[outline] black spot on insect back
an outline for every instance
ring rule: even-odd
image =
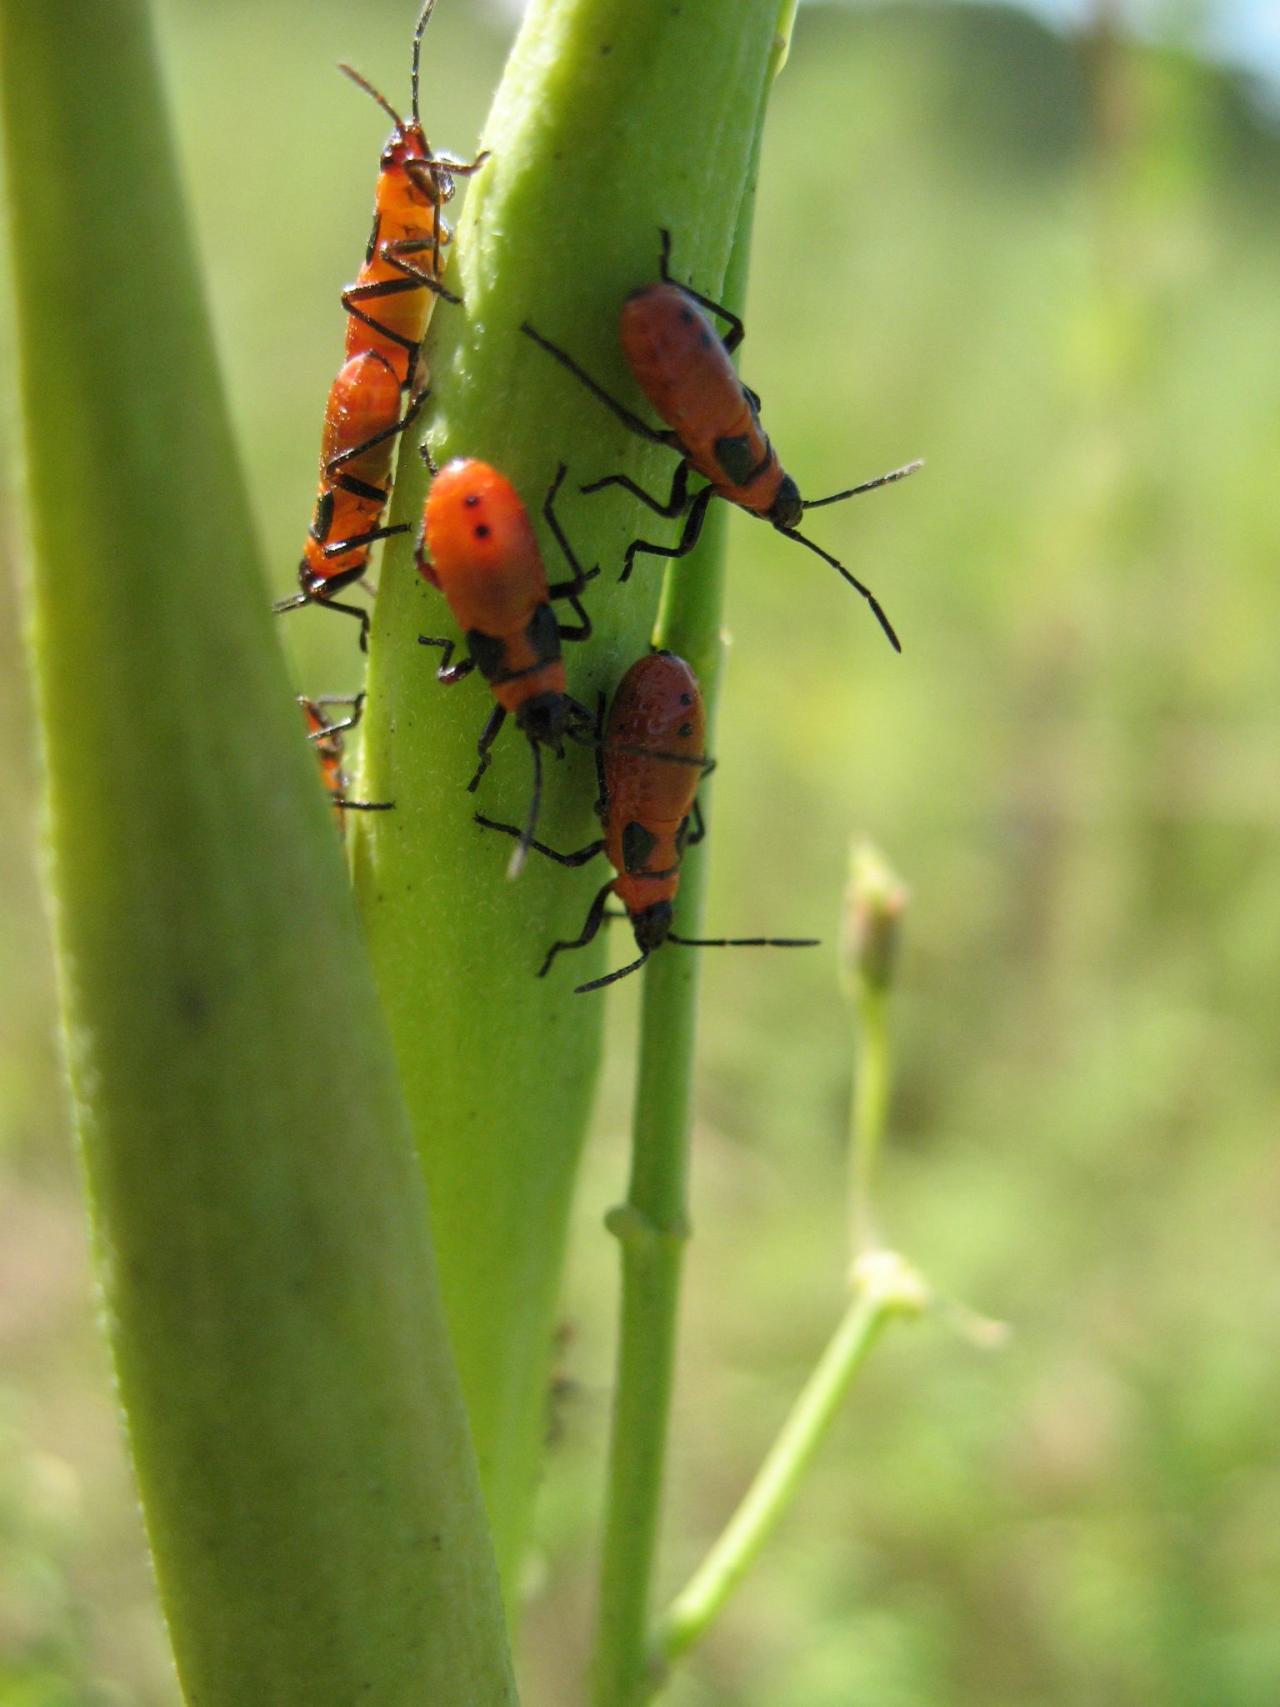
[[[526,639],[536,658],[543,663],[549,662],[561,656],[559,627],[555,613],[549,603],[540,604],[526,630]]]
[[[632,821],[624,827],[622,842],[625,870],[630,873],[643,872],[656,843],[657,837],[642,824]]]
[[[505,660],[505,648],[501,638],[489,635],[479,630],[468,630],[466,636],[470,655],[485,678],[491,681],[501,674]]]
[[[714,452],[717,464],[731,483],[739,486],[748,482],[755,470],[756,463],[751,443],[747,436],[733,435],[716,439]]]

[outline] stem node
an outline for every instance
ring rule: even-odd
[[[678,1214],[665,1226],[632,1204],[623,1203],[610,1208],[605,1217],[605,1228],[615,1236],[624,1247],[643,1257],[663,1249],[679,1248],[690,1239],[692,1228],[684,1214]]]

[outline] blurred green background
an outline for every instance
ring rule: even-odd
[[[1011,1323],[1008,1348],[983,1354],[935,1322],[889,1331],[782,1533],[669,1698],[673,1707],[1273,1707],[1280,1698],[1280,1414],[1277,882],[1280,384],[1280,137],[1242,81],[1167,43],[1056,36],[1013,10],[905,6],[857,11],[806,7],[769,118],[743,369],[801,489],[818,495],[922,454],[930,467],[910,484],[813,517],[811,532],[877,588],[906,643],[893,658],[860,602],[820,563],[743,517],[731,525],[730,664],[718,735],[709,931],[835,934],[850,832],[871,831],[914,889],[895,1011],[900,1076],[879,1208],[886,1231],[946,1293]],[[176,1702],[97,1330],[57,1055],[46,929],[37,897],[36,764],[9,577],[2,580],[0,691],[12,758],[0,852],[0,1684],[2,1707]],[[226,371],[267,553],[287,591],[311,504],[320,413],[341,347],[338,290],[362,249],[382,120],[331,68],[348,58],[402,101],[412,3],[163,0],[163,43]],[[840,1309],[844,1270],[843,1151],[851,1051],[831,953],[705,956],[694,1211],[663,1585],[674,1590],[730,1509]],[[611,1045],[565,1302],[564,1366],[526,1617],[527,1707],[570,1707],[585,1659],[610,1373],[614,1256],[600,1217],[621,1192],[636,991],[613,996]],[[431,26],[424,107],[438,146],[471,147],[506,50],[510,18],[453,0]],[[353,685],[347,626],[306,612],[281,625],[302,686],[340,692]],[[0,553],[19,555],[11,489],[0,512]],[[102,728],[103,765],[128,730]]]

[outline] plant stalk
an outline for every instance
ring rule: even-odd
[[[886,989],[864,986],[858,990],[853,1002],[854,1074],[850,1112],[849,1174],[851,1250],[857,1256],[876,1247],[878,1240],[872,1206],[872,1188],[886,1127],[892,1076],[892,1052],[888,1023]]]
[[[698,953],[670,945],[646,966],[627,1202],[610,1213],[606,1224],[619,1240],[622,1276],[616,1383],[609,1455],[593,1697],[597,1707],[627,1707],[647,1695],[648,1632],[674,1371],[683,1247],[689,1233],[687,1188],[697,1021]],[[714,505],[697,549],[668,568],[653,643],[687,659],[699,680],[706,706],[709,746],[713,743],[723,646],[719,627],[724,583],[725,513]],[[766,76],[760,87],[755,141],[740,200],[736,233],[720,299],[737,312],[745,296],[756,175],[766,96],[789,40],[791,12],[785,8],[773,39]],[[676,928],[681,935],[700,935],[706,884],[705,852],[700,846],[685,856],[676,906]],[[706,784],[699,796],[706,809]]]
[[[204,1707],[498,1706],[515,1700],[498,1583],[434,1269],[420,1172],[335,833],[279,651],[226,412],[144,0],[0,0],[0,66],[32,551],[32,633],[45,756],[56,941],[67,1051],[104,1311],[159,1587],[185,1698]]]
[[[650,1694],[656,1691],[673,1661],[688,1651],[706,1632],[777,1527],[829,1429],[854,1378],[885,1326],[895,1316],[917,1315],[928,1302],[922,1281],[895,1253],[878,1252],[858,1263],[850,1303],[737,1510],[685,1588],[677,1595],[658,1626],[652,1649]]]
[[[510,842],[476,829],[472,812],[521,823],[530,797],[530,754],[514,728],[504,730],[477,796],[467,793],[477,739],[492,703],[480,676],[444,690],[417,636],[458,636],[442,598],[415,573],[411,537],[388,542],[374,620],[361,792],[398,805],[352,826],[356,888],[434,1206],[443,1289],[510,1611],[514,1606],[545,1429],[545,1407],[568,1213],[597,1070],[604,1000],[572,989],[601,969],[604,942],[559,960],[547,980],[534,976],[550,942],[576,934],[603,871],[568,873],[533,854],[518,882],[505,880]],[[539,534],[551,580],[569,573],[540,511],[558,463],[569,467],[556,510],[584,566],[603,566],[583,598],[595,628],[590,645],[565,647],[571,694],[592,709],[649,642],[659,590],[656,573],[616,582],[624,546],[651,518],[618,494],[579,497],[579,484],[621,469],[652,490],[670,473],[670,455],[640,441],[519,329],[526,318],[620,397],[635,396],[617,344],[617,309],[632,287],[656,275],[660,228],[671,229],[679,272],[708,289],[723,277],[755,135],[777,0],[715,0],[656,10],[625,0],[533,0],[481,138],[492,159],[469,184],[449,278],[464,304],[437,308],[429,349],[434,392],[424,420],[435,461],[466,455],[490,461],[517,486]],[[574,748],[548,764],[539,839],[567,851],[596,835],[592,755]],[[419,529],[427,480],[413,433],[402,454],[391,518]]]

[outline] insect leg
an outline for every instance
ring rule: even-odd
[[[361,624],[359,643],[362,652],[368,652],[368,638],[371,621],[369,611],[344,603],[315,592],[308,592],[287,601],[281,601],[272,608],[276,613],[305,604],[314,604],[320,607],[349,615]]]
[[[580,642],[589,639],[593,632],[591,620],[585,609],[576,597],[567,594],[561,596],[565,597],[571,608],[580,620],[579,626],[567,626],[562,623],[558,624],[558,633],[561,641]]]
[[[624,474],[610,475],[580,487],[583,494],[590,494],[612,485],[620,486],[642,502],[655,513],[666,518],[673,518],[687,510],[690,501],[688,494],[689,464],[682,459],[674,473],[670,492],[666,500],[655,498]]]
[[[522,331],[570,372],[607,407],[625,427],[651,442],[678,449],[676,435],[668,430],[656,429],[641,419],[608,392],[579,366],[568,353],[542,336],[529,322],[525,320],[520,327]]]
[[[461,161],[451,156],[440,154],[433,154],[432,163],[444,169],[451,175],[467,176],[479,170],[491,156],[491,150],[482,150],[471,162]]]
[[[391,426],[381,430],[361,443],[328,459],[324,465],[325,476],[331,479],[347,463],[362,455],[379,444],[397,436],[412,424],[430,393],[428,385],[413,396],[403,416]],[[358,496],[375,497],[381,492],[384,502],[390,493],[366,486],[361,482],[355,482],[364,489],[353,494]]]
[[[704,524],[709,503],[715,492],[714,487],[708,486],[701,490],[693,500],[679,541],[673,547],[639,539],[631,541],[626,550],[623,571],[619,579],[625,581],[630,577],[636,555],[642,553],[670,559],[683,557],[693,550],[697,543]]]
[[[730,329],[722,340],[726,352],[732,353],[742,341],[745,335],[745,328],[741,318],[716,301],[701,294],[682,281],[672,278],[669,269],[671,238],[668,229],[661,229],[660,273],[664,281],[674,284],[706,309],[729,323]]]
[[[706,835],[706,826],[699,800],[695,797],[691,810],[691,815],[693,826],[685,842],[686,848],[696,846],[703,841]]]
[[[449,687],[467,676],[476,668],[474,659],[469,658],[462,660],[457,665],[451,665],[451,660],[457,644],[454,639],[429,637],[419,635],[419,644],[426,646],[437,646],[442,648],[442,660],[436,673],[438,682]]]
[[[340,541],[323,544],[323,554],[327,557],[338,557],[347,552],[408,531],[408,524],[397,524],[392,526],[378,527]],[[360,572],[364,573],[363,566]]]
[[[403,257],[408,254],[428,250],[436,251],[434,240],[405,239],[394,243],[382,244],[380,251],[381,257],[415,287],[420,285],[426,288],[439,298],[454,305],[462,304],[461,296],[445,287],[435,275],[424,271]]]
[[[526,845],[559,864],[574,868],[582,866],[601,852],[604,846],[603,839],[597,840],[578,850],[566,854],[531,838]],[[522,840],[523,832],[519,827],[493,820],[477,812],[473,817],[478,825],[510,836],[517,840]]]
[[[419,288],[417,281],[406,277],[350,287],[342,293],[341,304],[346,313],[406,352],[408,358],[407,375],[402,387],[407,389],[420,344],[375,319],[357,305],[361,301],[374,299]]]
[[[503,706],[497,704],[487,721],[477,743],[477,749],[480,759],[480,764],[468,785],[468,792],[475,792],[481,779],[491,763],[491,746],[502,727],[508,713]]]
[[[342,733],[356,727],[362,717],[366,692],[362,691],[353,696],[325,695],[314,697],[295,695],[297,702],[304,707],[326,708],[332,706],[346,706],[349,714],[344,718],[331,722],[325,722],[322,727],[308,734],[307,739],[314,743],[333,735]]]
[[[582,591],[586,584],[600,573],[598,564],[588,571],[583,570],[554,510],[554,501],[565,476],[566,465],[561,463],[547,493],[543,507],[544,517],[573,573],[573,580],[554,583],[548,587],[548,598],[554,600],[564,598],[570,599],[576,612],[586,625],[585,632],[572,634],[573,638],[586,639],[590,633],[589,620],[574,596]],[[562,637],[569,637],[562,628]]]
[[[607,901],[613,891],[613,878],[598,891],[592,902],[581,932],[577,938],[569,940],[557,940],[550,948],[538,973],[538,977],[545,977],[549,971],[556,955],[561,951],[585,947],[593,940],[604,920]]]

